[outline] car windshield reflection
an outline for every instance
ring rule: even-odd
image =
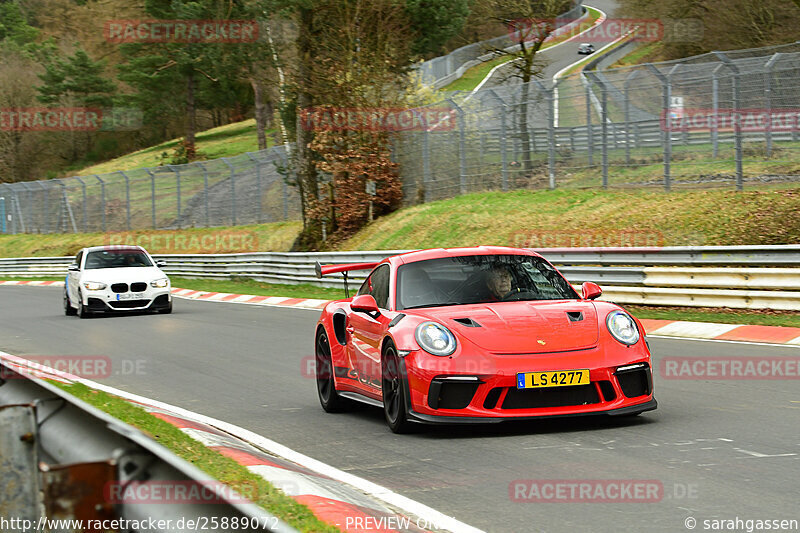
[[[140,251],[130,250],[103,250],[90,252],[86,258],[85,269],[127,268],[134,267],[152,267],[152,263],[146,254]]]
[[[433,259],[406,264],[398,268],[397,310],[405,309],[512,301],[579,299],[578,295],[569,283],[548,263],[540,257],[521,255],[479,255]]]

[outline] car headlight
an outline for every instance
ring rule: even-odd
[[[162,278],[151,281],[151,286],[155,288],[164,288],[168,286],[169,282],[170,281],[166,278]]]
[[[420,347],[432,355],[441,356],[447,356],[452,354],[456,348],[456,340],[453,334],[444,326],[435,322],[428,321],[420,324],[417,328],[415,333],[415,337]]]
[[[629,345],[633,345],[637,343],[640,337],[638,329],[632,317],[623,311],[612,311],[607,317],[606,324],[609,331],[615,339],[624,344]]]
[[[83,284],[86,289],[92,291],[105,289],[107,286],[105,283],[88,281],[90,282],[84,282]]]

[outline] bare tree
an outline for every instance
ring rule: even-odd
[[[528,104],[530,96],[530,82],[541,74],[547,63],[538,55],[545,41],[559,26],[558,16],[572,8],[573,0],[477,0],[473,10],[479,15],[495,21],[506,28],[513,42],[516,46],[510,49],[500,48],[493,48],[489,50],[495,58],[505,58],[509,61],[504,68],[506,73],[505,78],[518,78],[522,83],[520,109],[519,132],[523,157],[523,168],[529,176],[533,167],[531,158],[530,135],[528,124]]]

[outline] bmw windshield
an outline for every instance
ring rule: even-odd
[[[509,301],[579,299],[578,295],[567,281],[548,263],[539,257],[523,255],[478,255],[433,259],[401,265],[398,269],[397,310],[414,308]]]
[[[140,250],[113,250],[102,250],[89,252],[86,259],[85,265],[85,269],[123,268],[124,267],[151,267],[153,264],[145,253]]]

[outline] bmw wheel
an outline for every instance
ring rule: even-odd
[[[412,428],[413,423],[409,422],[407,416],[405,386],[400,368],[399,359],[395,347],[390,345],[385,349],[382,361],[382,389],[385,418],[390,429],[395,433],[408,433]]]
[[[334,376],[330,345],[326,333],[321,329],[316,338],[315,356],[316,358],[316,368],[315,372],[318,395],[322,407],[325,411],[330,413],[343,411],[348,405],[348,400],[341,397],[335,389]]]
[[[83,319],[91,317],[92,313],[88,310],[88,306],[83,305],[83,300],[82,295],[79,291],[78,296],[77,314],[79,318]]]

